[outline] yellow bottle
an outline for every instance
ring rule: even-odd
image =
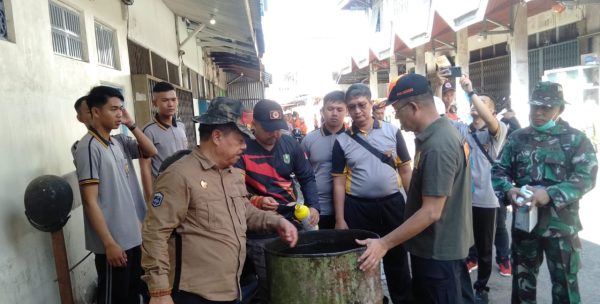
[[[297,203],[295,206],[294,217],[300,222],[309,217],[310,213],[310,211],[308,207],[303,204]]]
[[[318,230],[318,225],[314,226],[310,225],[309,221],[310,211],[309,207],[306,206],[302,203],[296,203],[294,212],[294,216],[302,225],[303,230],[309,231],[314,230]]]

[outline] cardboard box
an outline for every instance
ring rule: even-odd
[[[538,209],[535,205],[531,205],[531,203],[527,203],[527,204],[520,207],[516,210],[515,215],[515,228],[527,232],[531,232],[537,224],[538,220]]]

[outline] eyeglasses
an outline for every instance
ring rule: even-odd
[[[401,111],[402,109],[410,104],[410,102],[407,102],[402,105],[398,107],[397,108],[395,103],[394,105],[394,109],[397,113]]]
[[[361,110],[365,110],[367,108],[368,104],[367,102],[363,102],[365,103],[351,104],[347,106],[349,111],[353,111],[357,109],[357,108]]]

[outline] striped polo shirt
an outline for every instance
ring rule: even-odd
[[[173,117],[172,125],[168,125],[164,124],[155,116],[152,121],[146,125],[143,129],[144,134],[151,140],[157,149],[158,153],[152,158],[151,162],[152,174],[154,178],[158,175],[160,166],[165,159],[180,150],[187,149],[188,147],[188,142],[185,131],[185,127],[183,123]]]
[[[395,125],[374,119],[373,127],[367,132],[360,130],[355,126],[346,132],[338,135],[334,144],[332,152],[332,168],[331,172],[332,176],[341,175],[346,175],[346,194],[362,198],[372,199],[385,197],[399,192],[402,186],[399,174],[389,165],[383,162],[351,137],[351,134],[357,134],[377,150],[383,153],[390,153],[394,159],[397,167],[408,165],[411,159],[401,132]]]
[[[80,187],[89,184],[98,184],[98,196],[97,203],[102,212],[109,231],[112,237],[123,250],[130,249],[141,244],[141,233],[133,195],[129,183],[128,177],[132,171],[120,145],[112,138],[107,139],[102,138],[95,130],[91,129],[82,138],[77,145],[75,156],[76,170]],[[84,213],[84,225],[86,249],[94,253],[105,254],[103,243]]]
[[[137,140],[134,139],[124,134],[118,134],[110,137],[114,139],[113,144],[119,144],[122,152],[123,151],[124,155],[127,160],[129,169],[128,179],[130,187],[134,200],[137,215],[140,222],[144,221],[145,214],[147,209],[145,201],[137,176],[133,163],[133,159],[139,159],[141,156],[141,152]],[[79,141],[75,141],[71,148],[71,152],[73,157],[73,161],[75,165],[76,149]]]
[[[332,169],[332,150],[337,136],[345,131],[344,127],[334,135],[324,126],[309,133],[302,141],[301,145],[307,155],[315,176],[319,198],[320,215],[334,215],[333,202],[333,193],[331,169]]]

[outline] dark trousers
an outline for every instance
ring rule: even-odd
[[[328,229],[334,229],[335,227],[335,216],[333,215],[321,215],[319,220],[318,227],[319,225],[319,230]]]
[[[361,229],[371,231],[382,237],[401,225],[403,222],[405,202],[401,193],[397,193],[390,196],[379,199],[365,199],[347,195],[345,200],[344,215],[345,220],[349,228],[354,229]],[[388,251],[383,260],[383,265],[389,292],[393,303],[413,303],[410,272],[408,262],[408,256],[406,250],[401,246],[397,246]]]
[[[208,300],[198,295],[191,293],[179,290],[172,295],[173,301],[176,304],[232,304],[239,303],[238,300],[230,301],[214,301]]]
[[[496,229],[494,241],[494,244],[496,248],[496,262],[499,264],[505,261],[509,261],[510,255],[509,239],[506,224],[507,206],[501,203],[501,206],[497,209],[496,222]]]
[[[487,290],[487,283],[491,275],[492,265],[492,256],[496,219],[496,208],[486,208],[472,207],[473,213],[472,212],[473,221],[473,228],[475,245],[469,249],[469,260],[477,261],[478,267],[477,280],[474,284],[474,288],[477,290]]]
[[[473,291],[471,288],[471,281],[464,260],[439,261],[439,260],[426,259],[411,255],[411,262],[413,277],[413,292],[416,303],[425,304],[433,303],[440,304],[451,304],[474,303]]]
[[[144,285],[141,279],[142,272],[141,263],[141,245],[125,251],[127,255],[127,265],[123,267],[112,267],[108,264],[105,254],[95,254],[95,265],[98,276],[98,284],[97,303],[102,304],[108,304],[112,303],[117,304],[139,304],[142,291]]]
[[[270,296],[270,292],[267,274],[266,262],[266,258],[264,250],[265,245],[274,240],[278,238],[276,237],[272,238],[248,238],[246,242],[247,256],[251,259],[256,273],[258,277],[258,289],[257,293],[253,298],[259,303],[268,303]]]

